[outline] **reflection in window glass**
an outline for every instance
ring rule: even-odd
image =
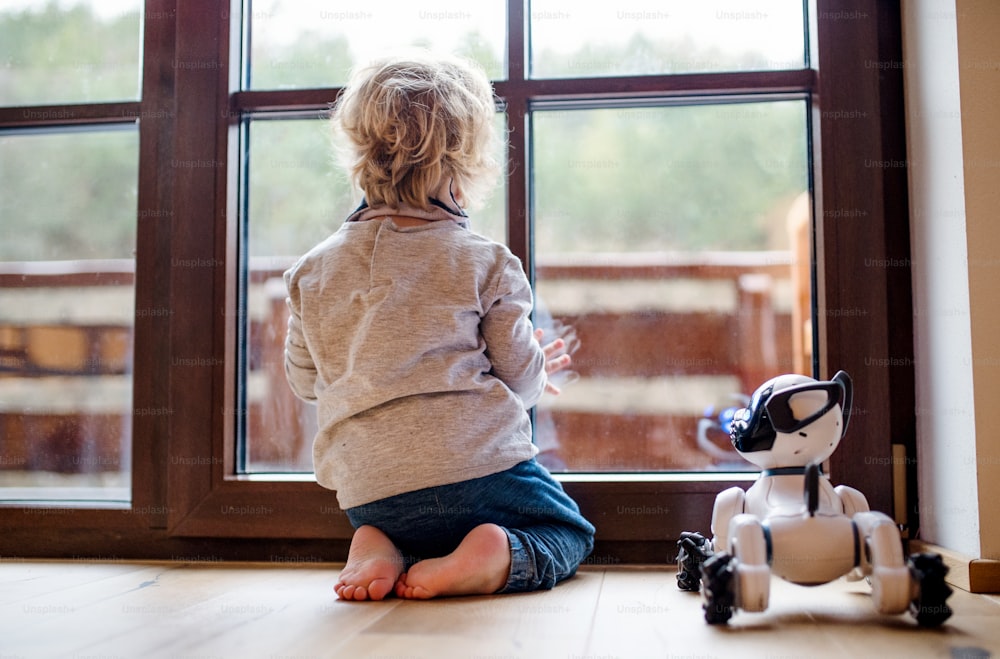
[[[721,412],[736,405],[761,382],[781,372],[811,372],[809,261],[809,216],[805,101],[781,101],[716,105],[535,111],[533,115],[537,324],[572,338],[579,345],[574,355],[576,381],[567,383],[561,396],[542,399],[535,434],[544,462],[554,470],[587,471],[705,470],[750,468],[730,447]]]
[[[283,354],[287,324],[286,291],[281,274],[300,256],[337,229],[360,201],[333,158],[326,120],[313,118],[294,120],[252,120],[249,131],[247,246],[248,260],[244,389],[246,407],[244,435],[245,470],[249,472],[307,472],[312,470],[311,444],[315,429],[315,408],[295,398],[285,380]],[[505,234],[504,189],[499,186],[484,209],[470,211],[472,229],[502,243]],[[503,126],[503,116],[498,114],[498,128]]]
[[[24,501],[53,500],[127,501],[130,497],[132,410],[132,343],[134,311],[134,254],[138,165],[138,135],[134,126],[111,131],[18,133],[0,137],[0,351],[0,499]]]
[[[292,4],[275,0],[254,0],[249,11],[251,41],[250,52],[250,87],[254,89],[275,89],[343,86],[353,66],[385,55],[389,50],[415,46],[429,47],[458,54],[479,62],[493,79],[503,78],[506,32],[505,2],[494,0],[472,3],[461,0],[430,0],[418,3],[401,3],[396,0],[368,0],[351,3],[330,3],[323,0],[299,0]]]
[[[759,0],[750,4],[740,0],[713,0],[705,2],[690,2],[686,0],[628,0],[612,3],[580,3],[573,0],[532,0],[530,14],[531,38],[531,75],[536,78],[640,75],[702,72],[796,69],[804,67],[804,33],[803,2],[794,0]]]
[[[139,95],[142,7],[140,0],[120,0],[113,3],[81,0],[74,2],[32,2],[28,0],[6,0],[0,9],[0,105],[39,105],[124,100],[135,100]]]

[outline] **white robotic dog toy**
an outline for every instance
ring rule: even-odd
[[[938,554],[915,554],[904,560],[901,536],[893,520],[883,513],[871,511],[863,493],[843,485],[833,487],[819,466],[835,451],[847,428],[852,404],[852,383],[848,374],[840,370],[831,381],[819,381],[792,373],[771,379],[757,389],[747,406],[736,413],[729,433],[734,447],[743,457],[762,469],[761,475],[747,491],[734,487],[720,493],[714,503],[711,541],[698,533],[683,532],[679,541],[677,587],[691,592],[701,589],[706,622],[724,625],[736,610],[763,612],[768,605],[771,574],[796,584],[817,586],[845,576],[850,580],[868,579],[875,610],[886,615],[910,611],[920,626],[937,627],[952,614],[946,602],[952,591],[943,579],[948,570]]]

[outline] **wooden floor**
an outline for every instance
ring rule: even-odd
[[[773,580],[770,610],[760,614],[737,613],[727,627],[708,626],[703,622],[698,595],[677,591],[673,569],[664,568],[588,568],[551,592],[420,602],[393,600],[369,603],[337,602],[331,590],[339,565],[56,562],[0,562],[0,659],[51,657],[63,659],[151,658],[200,659],[224,657],[287,659],[338,657],[405,658],[477,658],[536,657],[546,659],[653,657],[662,659],[692,657],[788,658],[797,657],[942,657],[968,659],[1000,655],[1000,598],[957,591],[950,601],[956,614],[939,630],[920,630],[908,616],[878,616],[871,611],[867,584],[839,582],[809,589]]]

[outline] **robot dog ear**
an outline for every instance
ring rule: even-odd
[[[832,381],[838,383],[844,392],[841,401],[841,406],[843,422],[842,429],[842,438],[846,433],[851,414],[853,401],[853,383],[848,373],[840,369],[833,377]]]

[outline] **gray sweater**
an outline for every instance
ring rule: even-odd
[[[299,398],[317,403],[318,429],[313,446],[315,477],[322,486],[336,490],[340,506],[345,509],[413,490],[468,480],[503,471],[535,455],[528,410],[536,403],[545,386],[544,356],[531,327],[532,293],[519,261],[507,248],[465,229],[451,214],[437,208],[429,214],[405,208],[398,213],[438,220],[428,225],[401,228],[387,218],[388,209],[369,209],[351,216],[332,236],[312,249],[285,273],[290,313],[284,365],[290,386]]]

